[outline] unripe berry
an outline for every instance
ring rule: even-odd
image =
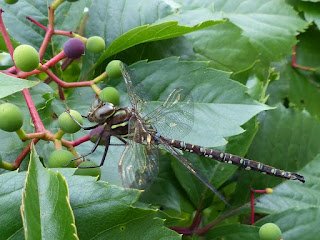
[[[85,161],[79,164],[78,169],[75,171],[74,175],[80,175],[95,176],[99,176],[98,179],[100,179],[101,174],[101,170],[97,165],[95,162],[88,160],[90,161]],[[79,168],[80,167],[96,167],[94,168]]]
[[[64,52],[68,58],[75,59],[81,57],[85,51],[85,46],[83,42],[80,39],[76,38],[72,38],[67,41],[66,42],[64,46]]]
[[[279,240],[282,238],[282,234],[280,229],[276,224],[270,223],[266,223],[260,227],[259,232],[260,240]]]
[[[116,106],[119,105],[120,98],[120,94],[119,94],[118,90],[113,87],[105,87],[99,94],[99,99],[104,102],[108,102],[111,103]]]
[[[19,0],[3,0],[6,2],[4,3],[10,4],[14,4]]]
[[[13,132],[18,130],[22,127],[23,123],[23,115],[20,109],[20,108],[13,104],[9,103],[4,103],[0,105],[0,129],[1,129],[8,132]]]
[[[107,75],[111,78],[116,78],[121,76],[122,74],[121,75],[120,65],[118,65],[122,62],[119,60],[112,60],[106,67],[105,72],[106,70]]]
[[[70,162],[71,158],[72,159],[76,157],[70,152],[66,150],[56,150],[50,154],[48,161],[48,167],[53,168],[58,168],[63,167]],[[76,163],[76,161],[72,161],[67,167],[71,168],[75,167]]]
[[[86,46],[87,50],[88,50],[94,53],[98,53],[102,52],[105,48],[105,43],[104,39],[98,36],[93,36],[89,38],[88,38]]]
[[[37,68],[39,64],[40,60],[38,52],[31,46],[29,45],[20,45],[14,50],[13,57],[15,63],[17,67],[21,70],[25,72],[29,72]]]
[[[74,133],[80,130],[81,128],[70,116],[67,112],[65,112],[61,114],[58,119],[58,122],[60,129],[67,133]],[[70,110],[70,112],[71,116],[75,119],[82,125],[83,121],[82,122],[82,117],[80,113],[74,110]]]

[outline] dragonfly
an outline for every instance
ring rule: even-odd
[[[131,106],[129,107],[116,107],[111,103],[101,101],[99,98],[95,99],[88,112],[87,119],[91,122],[98,123],[94,126],[83,129],[98,129],[99,136],[92,150],[88,153],[79,157],[85,157],[95,151],[100,141],[104,140],[105,144],[105,150],[98,168],[103,165],[110,145],[110,137],[114,136],[121,140],[125,146],[119,162],[118,167],[124,187],[143,189],[151,184],[159,170],[159,156],[158,154],[160,145],[165,150],[171,154],[197,178],[223,201],[228,204],[221,194],[211,184],[196,168],[193,163],[184,156],[182,152],[188,152],[224,163],[235,165],[246,169],[290,180],[297,180],[304,183],[305,181],[303,176],[297,173],[285,171],[262,163],[231,154],[178,140],[175,138],[182,138],[191,131],[193,124],[193,106],[191,94],[186,88],[182,87],[174,88],[162,104],[154,109],[150,106],[150,101],[146,100],[147,95],[142,86],[124,63],[120,63],[121,70],[127,89],[128,96]]]

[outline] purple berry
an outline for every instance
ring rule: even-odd
[[[83,42],[80,39],[76,38],[71,38],[65,43],[64,47],[64,51],[67,57],[74,59],[78,58],[82,56],[85,50],[85,46]]]

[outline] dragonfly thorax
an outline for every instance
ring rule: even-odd
[[[115,108],[113,104],[108,102],[104,102],[99,99],[96,99],[92,104],[88,112],[87,119],[91,122],[101,123],[106,121],[109,118],[115,113]]]

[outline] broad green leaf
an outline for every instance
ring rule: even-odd
[[[314,22],[317,26],[319,30],[320,28],[320,1],[316,1],[312,2],[299,2],[298,6],[300,11],[303,11],[305,17],[308,22]]]
[[[160,0],[138,1],[132,0],[126,1],[122,0],[111,3],[101,0],[95,0],[89,10],[96,14],[90,16],[86,28],[86,32],[87,36],[91,36],[96,35],[100,36],[106,40],[107,50],[102,54],[97,62],[97,65],[102,63],[102,61],[115,54],[138,44],[155,41],[173,38],[223,22],[223,20],[214,20],[211,10],[201,8],[187,11],[179,11],[177,3]],[[96,62],[97,57],[92,54],[88,53],[85,59],[86,68],[81,69],[88,71],[92,65]]]
[[[79,176],[66,176],[70,192],[70,201],[75,215],[78,232],[80,239],[88,239],[92,238],[99,239],[139,239],[143,236],[147,239],[160,239],[164,237],[175,239],[180,239],[178,234],[164,227],[163,220],[156,218],[156,210],[143,209],[131,205],[136,202],[139,195],[138,190],[128,190],[107,184],[101,181],[96,182],[96,178]]]
[[[241,84],[230,79],[228,73],[209,68],[207,68],[207,62],[188,62],[180,61],[176,58],[169,58],[158,61],[155,61],[147,63],[143,61],[136,64],[131,67],[133,74],[137,80],[137,82],[141,82],[153,101],[164,101],[171,91],[176,87],[183,86],[190,90],[193,98],[194,106],[194,123],[189,135],[182,140],[193,142],[193,144],[208,146],[223,146],[226,142],[224,138],[242,133],[243,129],[240,126],[246,122],[252,117],[261,111],[270,109],[269,107],[252,99],[246,94],[247,88]],[[120,83],[117,88],[124,91],[126,90],[124,84]],[[207,134],[208,132],[215,134]]]
[[[163,40],[180,36],[184,34],[204,28],[222,22],[220,21],[209,21],[198,24],[192,27],[180,26],[177,21],[170,21],[152,25],[144,25],[133,29],[125,33],[111,43],[107,49],[98,60],[97,64],[99,64],[104,60],[113,55],[119,52],[141,43],[153,41]]]
[[[0,73],[0,99],[10,95],[16,92],[22,91],[25,88],[29,88],[34,86],[38,84],[40,82],[26,80],[13,77],[3,73]]]
[[[254,226],[235,224],[231,224],[233,225],[226,225],[213,228],[207,232],[206,236],[209,237],[206,239],[218,240],[222,239],[227,240],[240,240],[244,239],[249,240],[255,240],[259,239],[259,235],[258,234],[259,230],[260,229]]]
[[[262,58],[268,61],[279,61],[286,55],[293,53],[292,48],[296,41],[294,35],[296,35],[306,27],[307,23],[298,17],[298,14],[283,0],[216,0],[214,4],[215,11],[228,19],[243,30],[243,34],[248,37],[251,43],[262,56]]]
[[[18,171],[14,171],[0,175],[0,223],[1,221],[0,228],[0,232],[1,238],[6,239],[23,239],[23,231],[20,210],[21,203],[22,189],[24,185],[24,181],[27,173],[18,173]]]
[[[320,193],[319,180],[320,176],[318,171],[320,164],[320,155],[318,154],[314,159],[303,168],[300,172],[305,178],[306,182],[302,184],[296,182],[288,181],[281,184],[275,188],[273,194],[267,194],[259,198],[256,204],[258,211],[261,211],[271,213],[275,213],[283,211],[294,208],[297,209],[304,209],[315,206],[319,207],[319,203],[318,201]]]
[[[258,221],[255,225],[261,226],[262,225],[269,222],[275,223],[281,230],[283,239],[297,240],[301,239],[308,240],[312,240],[317,239],[319,234],[318,227],[320,223],[319,218],[320,210],[318,206],[312,206],[308,208],[300,209],[292,208],[285,211],[282,211],[278,213],[270,215]]]
[[[73,176],[74,169],[54,169],[59,171],[55,173],[50,170],[42,169],[48,173],[55,176],[61,176],[60,171],[67,181],[70,194],[70,202],[75,217],[78,234],[80,239],[89,239],[93,238],[98,239],[141,239],[142,236],[148,239],[160,239],[164,238],[171,239],[180,239],[181,237],[176,233],[164,227],[164,221],[156,217],[157,211],[132,206],[137,200],[139,193],[137,190],[128,190],[107,184],[101,181],[97,181],[95,177],[81,176]],[[26,174],[22,173],[13,172],[0,175],[1,188],[0,198],[2,198],[0,210],[3,214],[0,216],[4,218],[0,227],[1,236],[15,237],[16,232],[21,232],[22,224],[19,211],[21,202],[21,192]],[[52,201],[52,196],[62,194],[64,190],[60,188],[57,191],[57,185],[50,185],[48,191],[43,193],[42,197]],[[49,226],[60,223],[51,220]],[[31,191],[31,195],[39,193]],[[45,187],[45,181],[40,185]],[[67,220],[61,217],[60,221]],[[46,209],[51,210],[47,204]],[[55,188],[55,192],[49,192]],[[42,181],[44,176],[41,173]],[[63,209],[56,208],[60,211]],[[66,202],[66,198],[62,199]]]
[[[312,118],[305,112],[301,112],[290,109],[286,109],[282,106],[278,105],[276,110],[266,112],[259,115],[258,120],[260,121],[259,130],[247,154],[247,158],[254,160],[288,171],[297,172],[315,157],[320,151],[317,139],[320,133],[320,124],[319,120]],[[243,170],[238,180],[238,186],[235,196],[239,200],[247,201],[250,193],[247,189],[249,185],[256,189],[262,189],[268,187],[272,187],[281,182],[281,178],[263,175],[250,171]],[[303,184],[298,182],[297,184]]]
[[[186,39],[191,42],[196,59],[201,60],[210,61],[210,66],[214,67],[214,68],[226,71],[235,72],[241,71],[250,67],[259,57],[259,53],[250,42],[249,38],[243,34],[242,30],[231,22],[225,22],[225,23],[198,31],[187,35]]]
[[[19,1],[15,4],[10,5],[2,1],[0,3],[0,8],[6,11],[2,14],[4,23],[6,26],[11,37],[22,44],[30,44],[38,50],[44,38],[45,31],[26,19],[27,16],[34,18],[44,26],[48,26],[48,8],[53,1],[32,0],[30,1]],[[83,0],[72,3],[65,1],[59,6],[55,13],[55,29],[59,30],[74,31],[78,25],[82,17],[83,11],[87,1],[86,0]],[[53,48],[57,51],[68,38],[60,36],[54,36],[52,41],[54,44]]]
[[[28,171],[22,197],[22,206],[21,211],[26,239],[78,239],[75,225],[75,221],[69,200],[69,196],[67,184],[65,178],[58,172],[54,172],[44,168],[34,148],[32,146]]]

